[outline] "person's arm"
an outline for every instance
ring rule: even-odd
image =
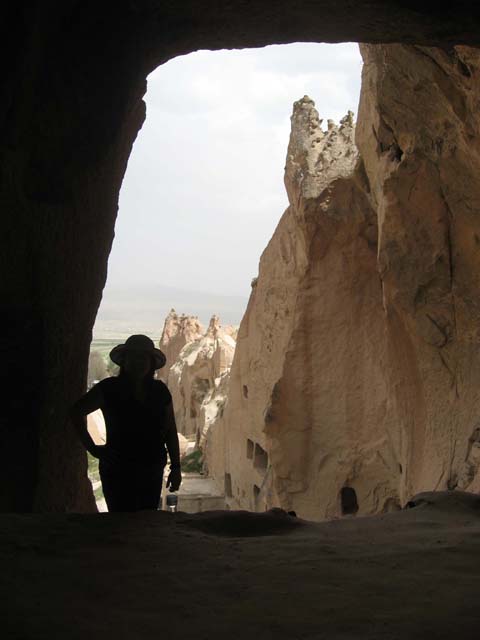
[[[180,486],[182,479],[181,472],[179,443],[172,402],[167,405],[166,412],[166,427],[167,431],[166,442],[167,451],[170,458],[170,473],[168,477],[166,486],[170,488],[170,491],[177,491]]]
[[[99,458],[104,446],[95,444],[87,428],[87,421],[86,416],[101,407],[103,403],[103,394],[98,384],[93,387],[72,406],[69,413],[70,420],[76,431],[80,440],[87,451],[93,456]]]

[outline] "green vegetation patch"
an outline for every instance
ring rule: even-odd
[[[197,449],[190,454],[184,457],[181,463],[181,468],[183,472],[190,473],[201,473],[203,469],[203,453],[201,449]]]
[[[99,466],[99,460],[91,455],[87,452],[88,464],[88,477],[92,483],[100,481]]]
[[[100,483],[99,464],[99,460],[90,455],[87,451],[88,465],[88,477],[93,486],[94,484]],[[97,502],[104,498],[103,490],[101,483],[94,490],[94,497]]]

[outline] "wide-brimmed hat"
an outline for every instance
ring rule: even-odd
[[[126,353],[130,351],[139,351],[147,353],[151,355],[154,361],[155,370],[162,368],[166,362],[166,356],[161,350],[156,348],[152,340],[147,335],[137,334],[129,337],[124,344],[120,344],[113,348],[109,355],[111,360],[116,364],[121,366],[123,362]]]

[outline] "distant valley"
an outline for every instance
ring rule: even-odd
[[[214,314],[218,315],[223,324],[239,325],[248,301],[248,297],[221,295],[208,292],[189,291],[161,285],[147,284],[148,285],[117,287],[119,286],[106,286],[93,331],[94,341],[100,340],[107,341],[125,337],[133,333],[145,333],[155,340],[160,338],[165,318],[172,307],[180,314],[196,315],[204,325],[208,325],[210,317]]]

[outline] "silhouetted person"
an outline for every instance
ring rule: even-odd
[[[132,511],[158,508],[161,493],[163,474],[167,459],[167,448],[171,464],[167,484],[171,491],[176,491],[181,483],[179,445],[171,395],[166,385],[153,377],[156,370],[164,366],[166,361],[165,356],[146,335],[131,335],[124,344],[118,345],[110,352],[110,359],[121,367],[118,377],[110,377],[101,381],[76,402],[70,413],[72,421],[84,446],[91,455],[99,459],[99,468],[103,491],[109,512]],[[86,416],[97,409],[101,409],[106,420],[106,445],[95,445],[87,429]]]

